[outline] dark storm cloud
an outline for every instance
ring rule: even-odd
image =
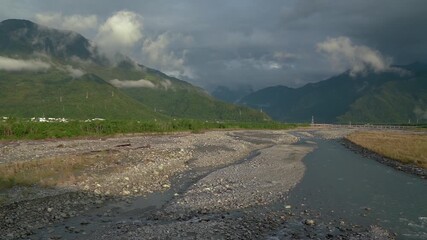
[[[131,52],[132,57],[144,64],[159,68],[166,72],[180,76],[184,79],[205,87],[214,87],[218,85],[236,86],[249,84],[257,88],[278,84],[294,86],[321,80],[342,70],[334,68],[324,51],[318,51],[318,45],[332,39],[350,39],[349,49],[368,49],[376,56],[383,56],[388,59],[392,58],[394,64],[406,64],[414,61],[427,59],[427,32],[424,25],[427,21],[427,0],[349,0],[345,1],[327,0],[272,0],[268,1],[244,0],[225,0],[221,1],[193,0],[168,1],[164,0],[138,1],[125,0],[121,1],[46,0],[30,1],[3,0],[0,15],[2,19],[15,17],[33,19],[39,13],[60,13],[63,18],[74,15],[85,16],[88,22],[95,19],[89,17],[95,15],[98,26],[92,29],[85,29],[85,36],[96,39],[98,28],[119,11],[126,10],[141,16],[142,38]],[[349,65],[344,67],[351,68],[352,61],[348,61]],[[365,62],[369,60],[369,56],[364,55]]]

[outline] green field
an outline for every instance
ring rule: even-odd
[[[59,122],[32,122],[28,120],[16,119],[10,119],[0,123],[0,139],[14,140],[17,139],[35,139],[58,138],[67,138],[83,136],[103,136],[128,133],[164,133],[182,131],[200,132],[205,130],[228,129],[288,129],[300,126],[306,126],[301,124],[287,124],[270,121],[260,122],[234,122],[230,121],[218,122],[209,121],[189,120],[148,121],[124,120],[112,120],[87,122],[81,121],[70,121],[65,123]]]

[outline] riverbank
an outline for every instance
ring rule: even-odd
[[[419,176],[422,178],[427,178],[427,136],[425,133],[400,131],[365,131],[361,132],[355,132],[348,135],[341,141],[344,146],[351,150],[356,152],[361,155],[375,160],[381,163],[392,167],[400,171]]]
[[[399,171],[401,171],[410,174],[416,175],[424,179],[427,179],[427,170],[418,166],[411,164],[404,164],[396,160],[385,157],[384,156],[365,148],[358,145],[345,138],[341,140],[341,144],[342,144],[347,148],[352,151],[364,157],[369,158],[391,167]]]

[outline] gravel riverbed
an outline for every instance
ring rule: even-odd
[[[165,135],[125,136],[97,139],[0,142],[0,164],[21,161],[38,161],[48,158],[63,158],[71,161],[75,158],[92,158],[100,163],[84,170],[78,177],[59,183],[55,187],[45,188],[37,186],[27,187],[16,187],[1,192],[2,204],[0,208],[0,239],[292,239],[296,238],[331,239],[393,239],[391,234],[377,227],[364,228],[340,221],[326,222],[314,211],[299,212],[296,206],[286,205],[287,192],[303,178],[305,168],[301,159],[316,147],[313,143],[298,144],[298,135],[288,131],[214,131],[197,134],[183,133]],[[138,202],[159,193],[159,199],[153,198],[158,206],[138,209]],[[346,133],[324,132],[313,133],[302,130],[298,134],[321,134],[328,137]],[[185,184],[177,184],[180,176]],[[126,206],[137,206],[125,211]]]

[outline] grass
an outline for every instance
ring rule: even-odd
[[[104,162],[112,161],[113,159],[108,157],[105,153],[97,153],[96,155],[68,156],[64,156],[38,160],[36,161],[29,161],[15,162],[3,164],[0,164],[0,190],[10,188],[17,185],[20,186],[28,186],[37,185],[47,187],[51,187],[68,182],[74,182],[79,177],[83,170]]]
[[[398,132],[384,132],[370,131],[368,132],[356,132],[349,135],[346,138],[352,142],[360,146],[368,149],[379,154],[392,159],[397,160],[403,163],[411,163],[427,169],[427,135],[423,134]]]
[[[181,131],[201,132],[205,130],[224,129],[288,129],[303,125],[291,124],[285,124],[271,121],[259,122],[219,122],[192,120],[151,121],[133,121],[129,120],[123,121],[99,121],[91,122],[73,121],[65,123],[44,123],[21,120],[12,120],[4,122],[0,122],[0,139],[16,140],[17,139],[36,139],[59,138],[67,138],[85,136],[103,136],[124,133],[163,133]]]

